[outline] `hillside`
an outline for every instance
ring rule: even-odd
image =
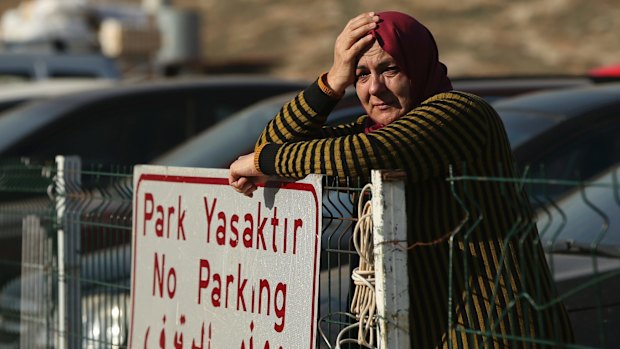
[[[384,0],[380,2],[364,0],[316,0],[312,1],[290,0],[243,0],[227,1],[203,0],[198,7],[204,11],[204,25],[203,44],[207,60],[222,61],[241,58],[272,59],[279,63],[271,72],[276,75],[293,78],[312,78],[319,72],[328,69],[331,61],[333,41],[349,18],[363,11],[387,9],[400,10],[414,15],[434,33],[440,49],[440,57],[447,65],[452,76],[559,74],[580,74],[593,67],[620,62],[620,7],[617,0],[526,0],[510,1],[484,0],[446,0],[416,1]]]
[[[330,66],[334,40],[349,19],[362,12],[392,9],[412,14],[428,27],[434,34],[440,50],[440,58],[448,67],[450,76],[532,75],[536,74],[557,75],[582,74],[593,67],[620,63],[620,0],[517,0],[510,1],[488,0],[433,0],[425,1],[403,0],[198,0],[84,0],[92,3],[109,4],[115,3],[138,4],[146,1],[168,3],[175,7],[195,9],[202,13],[202,47],[208,67],[231,66],[234,62],[265,64],[271,67],[267,72],[282,77],[311,79]],[[20,0],[0,0],[0,11],[15,7]]]

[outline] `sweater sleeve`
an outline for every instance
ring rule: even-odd
[[[344,126],[335,127],[333,131],[328,128],[323,127],[328,115],[334,109],[340,98],[327,95],[319,86],[318,78],[313,84],[300,93],[292,100],[284,105],[274,119],[269,122],[260,136],[256,144],[255,150],[265,143],[270,143],[281,144],[287,142],[320,138],[327,137],[336,134],[342,130]]]
[[[449,164],[459,165],[463,162],[475,161],[487,143],[489,128],[489,117],[497,116],[492,108],[477,96],[460,92],[448,92],[433,96],[401,118],[379,130],[366,134],[362,132],[347,135],[318,139],[276,142],[264,145],[257,156],[260,169],[263,173],[292,178],[302,178],[311,173],[320,173],[335,176],[368,177],[371,169],[404,169],[412,181],[420,181],[433,177],[445,175]],[[276,131],[281,124],[275,123],[269,133],[286,133],[282,130]],[[266,136],[265,141],[270,142]]]

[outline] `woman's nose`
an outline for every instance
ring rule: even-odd
[[[382,74],[372,74],[371,73],[370,78],[371,79],[369,89],[369,93],[375,95],[382,92],[386,87],[385,88],[385,83]]]

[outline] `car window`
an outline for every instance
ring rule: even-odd
[[[574,180],[589,180],[616,164],[620,163],[620,122],[603,122],[584,130],[575,136],[563,139],[561,135],[555,135],[560,145],[546,151],[544,150],[531,163],[534,176],[553,179]],[[554,197],[560,194],[571,186],[551,185],[543,189],[537,189],[537,194],[541,194],[543,190],[548,195]]]
[[[525,111],[511,110],[507,110],[497,109],[498,112],[504,124],[510,144],[513,149],[523,144],[534,137],[540,134],[561,122],[562,118],[547,114],[538,114]]]
[[[284,100],[275,102],[260,102],[236,113],[217,125],[203,132],[155,160],[155,163],[162,165],[221,168],[226,167],[240,155],[251,152],[260,133],[269,120],[280,110]]]
[[[163,95],[159,97],[146,97],[107,101],[74,112],[61,121],[32,137],[24,144],[11,150],[12,155],[48,159],[58,154],[73,155],[80,155],[85,163],[123,164],[128,165],[147,162],[164,151],[181,142],[187,138],[191,129],[195,128],[191,116],[195,115],[187,110],[191,104],[188,99],[180,95]]]
[[[49,76],[51,78],[95,78],[100,77],[98,76],[100,75],[95,72],[90,71],[70,70],[57,70],[49,72]]]
[[[19,143],[9,143],[8,148],[3,155],[15,157],[53,158],[55,154],[81,155],[84,162],[94,162],[124,164],[145,163],[230,115],[237,110],[280,91],[294,91],[301,88],[296,84],[284,84],[276,83],[272,85],[266,84],[250,84],[246,87],[235,84],[216,86],[207,85],[201,88],[190,85],[173,89],[148,89],[144,91],[128,90],[125,94],[119,93],[101,100],[80,102],[65,112],[61,107],[58,112],[51,110],[44,119],[54,119],[58,116],[62,116],[62,120],[45,125],[43,129],[18,140]],[[14,125],[20,122],[10,119]],[[37,114],[33,118],[40,120]]]
[[[296,91],[257,103],[238,112],[212,128],[203,132],[155,160],[155,164],[177,166],[193,166],[219,168],[228,167],[238,156],[252,152],[257,139],[267,123],[277,114],[284,104],[295,96]],[[330,115],[327,124],[334,125],[355,121],[364,112],[355,95],[347,95]]]
[[[603,124],[596,128],[584,133],[565,143],[560,147],[540,158],[539,163],[545,165],[547,176],[551,176],[551,178],[562,178],[580,180],[586,180],[592,177],[616,163],[620,160],[620,123],[616,123],[615,125]]]
[[[221,121],[236,112],[254,103],[272,96],[295,90],[293,86],[277,85],[253,86],[248,86],[244,87],[236,86],[222,86],[215,94],[213,91],[200,93],[196,97],[198,117],[198,121],[197,126],[199,131],[203,130],[217,122]]]

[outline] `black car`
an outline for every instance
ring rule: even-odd
[[[2,114],[0,118],[0,158],[27,157],[34,159],[53,159],[56,154],[79,155],[85,163],[128,165],[147,163],[163,152],[222,120],[243,107],[268,97],[290,91],[298,91],[307,86],[306,82],[288,81],[264,77],[214,77],[192,80],[182,80],[127,84],[67,95],[29,104]]]

